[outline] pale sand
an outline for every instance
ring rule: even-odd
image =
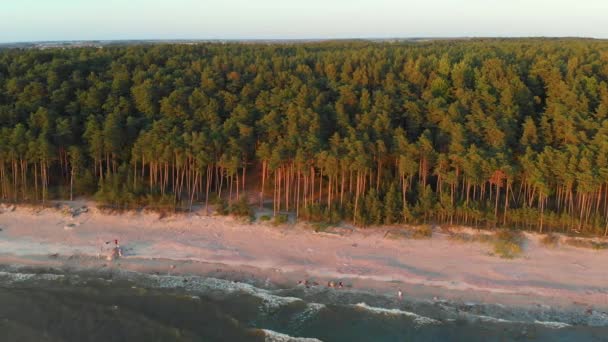
[[[542,246],[538,234],[526,234],[527,241],[523,257],[510,260],[491,255],[491,246],[483,243],[453,241],[438,228],[431,239],[390,239],[385,237],[387,230],[398,228],[334,229],[332,233],[316,233],[305,224],[277,227],[261,223],[247,224],[236,218],[206,215],[201,212],[175,215],[160,219],[158,214],[133,212],[113,215],[104,214],[95,209],[93,203],[71,202],[72,207],[88,206],[89,211],[73,217],[57,209],[36,209],[19,206],[14,211],[6,210],[0,215],[0,264],[91,269],[107,267],[143,272],[210,275],[228,278],[237,276],[257,278],[285,286],[294,286],[299,279],[313,279],[324,285],[329,280],[341,280],[353,287],[393,295],[399,289],[404,290],[406,296],[432,297],[518,305],[578,305],[608,308],[608,252],[564,246],[553,248]],[[125,253],[124,258],[111,262],[97,257],[106,255],[114,239],[118,239]],[[470,233],[475,230],[462,228]]]

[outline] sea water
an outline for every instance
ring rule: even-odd
[[[260,288],[247,283],[193,276],[147,275],[123,272],[97,273],[65,273],[49,270],[26,273],[19,271],[0,271],[0,341],[277,341],[574,341],[608,341],[608,314],[602,312],[568,311],[545,307],[534,310],[485,304],[451,302],[439,300],[426,301],[411,299],[399,300],[390,295],[374,294],[348,288],[334,289],[323,287]]]

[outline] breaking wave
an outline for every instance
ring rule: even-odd
[[[322,342],[321,340],[314,338],[293,337],[289,335],[281,333],[267,329],[261,329],[265,334],[265,341],[268,342]]]
[[[416,324],[421,325],[433,324],[437,324],[441,323],[440,321],[424,316],[419,315],[415,313],[397,309],[392,309],[382,308],[370,306],[365,303],[360,303],[353,305],[358,308],[363,309],[376,314],[393,315],[399,316],[400,315],[404,316],[411,317]]]
[[[467,314],[468,317],[472,318],[472,320],[487,323],[513,324],[529,324],[532,322],[518,321],[514,320],[510,320],[488,316],[483,315],[479,315]],[[548,328],[559,329],[570,327],[571,325],[563,322],[547,321],[534,320],[533,322],[534,324],[543,326]]]

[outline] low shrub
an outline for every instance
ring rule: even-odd
[[[391,231],[387,231],[383,238],[394,240],[404,239],[408,239],[413,235],[410,231],[402,230],[389,230]]]
[[[312,222],[311,225],[313,228],[315,232],[323,232],[333,225],[329,224],[331,223],[323,222]]]
[[[289,215],[283,214],[279,214],[274,217],[273,225],[278,226],[286,223],[289,221],[288,216]]]
[[[231,206],[230,207],[230,214],[239,217],[253,217],[254,215],[254,211],[245,197],[242,197],[240,200]]]
[[[159,220],[161,220],[170,216],[171,215],[170,211],[167,210],[163,208],[164,209],[159,209],[155,210],[157,211],[159,216]]]
[[[269,221],[273,218],[272,217],[268,215],[261,215],[259,218],[259,220],[264,222]]]
[[[525,238],[523,234],[518,231],[507,230],[503,230],[495,233],[493,247],[494,245],[494,253],[502,258],[512,259],[520,255],[523,251],[523,245]]]
[[[601,242],[590,240],[574,238],[570,238],[565,241],[565,243],[571,246],[581,248],[595,249],[596,250],[608,249],[608,242]]]
[[[334,206],[331,210],[326,206],[322,206],[318,204],[313,204],[303,208],[302,209],[299,217],[310,222],[326,222],[330,224],[336,224],[340,222],[345,215],[344,209],[338,206]]]
[[[493,242],[494,238],[494,236],[490,234],[471,234],[459,232],[460,233],[452,233],[447,237],[451,240],[457,241],[460,242],[474,242],[489,243]]]
[[[415,228],[412,234],[412,238],[417,239],[427,239],[432,237],[433,231],[431,226],[427,225],[422,225],[424,226],[419,226]]]
[[[504,258],[511,259],[517,257],[523,253],[523,245],[525,241],[525,237],[520,231],[507,230],[503,230],[492,234],[478,233],[480,234],[458,233],[453,233],[449,235],[449,239],[460,242],[477,242],[491,244],[493,247],[493,254]]]
[[[462,242],[474,242],[474,235],[465,233],[455,233],[451,232],[448,236],[448,239],[455,241]]]
[[[549,247],[553,247],[553,248],[558,246],[560,239],[558,235],[550,233],[545,236],[540,240],[543,245]]]
[[[215,202],[216,212],[220,215],[228,215],[230,212],[228,204],[226,200],[224,199],[219,198],[215,200]]]
[[[431,227],[427,225],[422,225],[424,226],[420,226],[410,229],[400,229],[388,230],[384,236],[384,238],[395,240],[402,239],[428,239],[432,237],[433,231]]]

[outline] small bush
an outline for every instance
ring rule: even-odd
[[[560,239],[558,235],[554,234],[548,234],[541,239],[541,243],[545,246],[549,247],[553,247],[553,248],[558,246],[559,242]]]
[[[313,222],[311,224],[314,229],[315,232],[322,232],[328,229],[331,225],[330,223],[324,222]]]
[[[252,217],[254,214],[253,210],[245,197],[242,197],[237,203],[233,204],[230,208],[230,214],[231,214],[238,217]]]
[[[159,216],[159,220],[161,220],[165,218],[170,216],[170,212],[168,210],[164,209],[157,209],[158,214]]]
[[[61,209],[61,213],[66,216],[72,216],[73,213],[71,208],[68,206],[62,206]]]
[[[272,219],[271,216],[267,215],[261,215],[259,218],[259,220],[264,222],[266,221],[270,221]]]
[[[458,233],[451,233],[448,238],[455,241],[462,242],[472,242],[489,243],[493,242],[494,238],[492,235],[488,234],[478,234]]]
[[[596,250],[608,249],[608,242],[599,242],[591,240],[580,239],[574,238],[572,238],[567,240],[566,239],[565,243],[571,246],[581,248],[595,249]]]
[[[330,224],[336,224],[340,222],[345,215],[350,216],[351,214],[345,213],[343,209],[338,206],[333,207],[331,210],[326,206],[322,206],[318,204],[313,204],[302,209],[300,216],[301,218],[310,222],[326,222]]]
[[[480,234],[476,236],[475,236],[474,240],[477,242],[486,243],[491,243],[494,241],[494,237],[492,235],[488,234]]]
[[[523,246],[525,239],[524,235],[521,232],[508,230],[503,230],[492,235],[490,234],[480,234],[454,233],[449,235],[449,239],[461,242],[476,242],[492,244],[494,252],[493,254],[497,255],[503,258],[511,259],[520,255],[523,251]]]
[[[409,231],[403,230],[390,230],[392,231],[387,231],[383,238],[385,238],[393,240],[405,239],[409,239],[413,234]]]
[[[451,240],[461,242],[474,242],[474,236],[470,234],[464,233],[449,233],[451,234],[447,237]]]
[[[217,213],[220,215],[228,215],[230,212],[228,204],[226,200],[218,198],[215,202],[216,208]]]
[[[432,237],[433,231],[430,225],[424,225],[415,228],[412,234],[412,238],[417,239],[427,239]]]
[[[273,225],[278,226],[284,224],[288,222],[288,215],[284,214],[279,214],[274,217]]]
[[[523,252],[523,248],[524,236],[521,232],[508,230],[498,231],[495,235],[494,248],[494,253],[499,256],[503,258],[511,259],[517,257]]]
[[[427,225],[416,227],[412,229],[400,229],[390,230],[385,233],[384,238],[395,240],[402,239],[427,239],[432,237],[433,231],[431,227]]]
[[[502,258],[512,259],[518,256],[523,252],[521,246],[507,241],[497,240],[494,244],[494,253]]]
[[[509,230],[502,230],[495,233],[495,235],[496,239],[513,243],[522,245],[525,238],[523,234],[519,231]]]

